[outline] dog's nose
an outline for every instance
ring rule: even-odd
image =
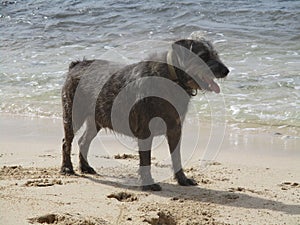
[[[224,77],[228,75],[229,71],[230,72],[228,68],[224,66],[222,69],[222,73]]]

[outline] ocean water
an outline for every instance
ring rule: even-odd
[[[130,62],[139,60],[150,51],[161,48],[156,43],[194,36],[204,36],[211,41],[219,52],[221,58],[231,71],[227,79],[221,83],[223,104],[219,107],[225,107],[226,119],[230,124],[251,124],[280,127],[288,127],[298,134],[300,127],[300,12],[300,2],[296,0],[245,0],[229,1],[225,0],[175,1],[158,0],[140,1],[102,1],[94,0],[80,1],[74,0],[64,1],[60,0],[54,1],[39,0],[35,1],[16,0],[0,2],[0,113],[18,114],[28,116],[61,117],[60,91],[70,62],[84,57],[89,59],[102,57],[108,55],[116,61],[120,60],[120,55]],[[211,116],[211,108],[206,96],[213,100],[213,94],[208,93],[199,95],[192,100],[196,111],[188,116],[205,120]]]

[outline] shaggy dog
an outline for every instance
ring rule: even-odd
[[[79,168],[82,173],[96,174],[95,170],[90,166],[87,160],[87,154],[91,142],[101,128],[107,128],[123,134],[137,138],[138,142],[140,161],[140,167],[139,172],[143,190],[161,190],[160,184],[155,183],[151,175],[151,148],[153,137],[157,135],[166,135],[170,151],[175,177],[180,185],[186,186],[198,184],[192,179],[187,178],[182,169],[180,153],[180,143],[182,131],[182,125],[188,106],[191,97],[197,94],[197,90],[220,92],[219,86],[212,79],[217,78],[225,78],[229,72],[228,68],[222,63],[210,42],[203,40],[182,39],[173,43],[169,51],[162,54],[158,60],[147,60],[126,66],[122,66],[105,60],[87,60],[72,62],[69,67],[69,72],[62,90],[62,96],[64,135],[62,150],[63,158],[61,170],[61,174],[73,174],[74,172],[71,160],[71,147],[74,135],[85,122],[86,128],[79,140],[80,153],[79,158],[80,162]],[[178,91],[178,86],[183,93]]]

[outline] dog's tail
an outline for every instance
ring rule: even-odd
[[[78,60],[76,61],[72,61],[69,65],[69,71],[75,67],[77,65],[83,61]]]
[[[95,60],[88,60],[85,58],[82,59],[84,60],[80,60],[72,61],[69,65],[69,71],[76,67],[78,67],[82,68],[90,66]]]

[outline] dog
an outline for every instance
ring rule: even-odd
[[[191,97],[197,94],[197,90],[208,91],[219,93],[221,88],[214,82],[214,78],[224,78],[228,75],[229,70],[220,59],[210,42],[204,39],[198,40],[182,39],[173,43],[170,49],[159,56],[159,60],[146,60],[130,65],[124,66],[104,60],[83,60],[70,63],[67,77],[62,89],[62,99],[64,135],[62,147],[62,159],[61,174],[74,174],[71,158],[71,147],[74,135],[85,122],[86,128],[78,142],[80,150],[79,159],[79,168],[82,173],[95,174],[96,172],[89,164],[87,160],[88,150],[91,142],[100,129],[106,128],[138,139],[140,166],[139,171],[142,189],[156,191],[161,190],[161,186],[152,179],[151,172],[151,145],[154,136],[165,134],[169,145],[175,178],[180,185],[184,186],[197,185],[195,180],[187,178],[182,168],[180,154],[180,143],[182,131],[182,125]],[[178,100],[176,91],[178,87],[183,91],[182,98]],[[164,98],[152,95],[156,91],[160,91]],[[126,110],[128,117],[122,117]],[[209,76],[203,73],[210,73],[214,76]],[[114,110],[115,104],[119,110]],[[162,122],[163,119],[165,126],[161,126]],[[120,94],[126,89],[125,94]],[[162,119],[157,121],[157,117]],[[178,105],[177,109],[174,105]]]

